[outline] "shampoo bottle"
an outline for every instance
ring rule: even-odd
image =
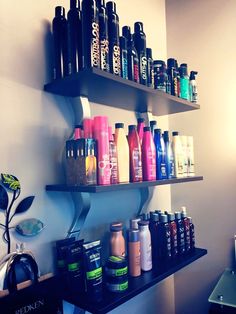
[[[140,250],[140,237],[139,230],[129,230],[128,246],[129,268],[129,272],[130,276],[135,277],[140,276],[141,274],[141,269]]]
[[[84,60],[83,64],[85,68],[95,67],[100,68],[100,56],[99,33],[99,14],[96,0],[82,0],[82,16],[83,50],[83,56]]]
[[[153,139],[153,137],[150,130],[150,127],[144,127],[144,132],[142,146],[142,156],[143,176],[143,180],[146,181],[152,181],[156,180],[156,152],[155,145]]]
[[[138,182],[142,181],[142,163],[141,148],[139,138],[136,127],[135,125],[129,125],[128,130],[129,128],[128,139],[129,148],[130,164],[130,182]]]
[[[160,249],[160,258],[165,260],[171,258],[171,234],[170,227],[168,221],[168,216],[164,214],[161,214],[160,217],[160,242],[161,240]]]
[[[121,74],[120,56],[119,35],[119,18],[116,12],[116,3],[112,1],[110,1],[106,4],[108,16],[108,28],[109,48],[110,72],[116,75],[120,76]]]
[[[75,73],[82,69],[83,56],[82,47],[82,21],[80,8],[80,4],[79,0],[70,0],[70,10],[69,10],[67,15],[68,25],[68,34],[69,50],[68,52],[71,63],[71,73]]]
[[[181,213],[179,212],[175,212],[175,219],[177,227],[177,234],[178,250],[178,254],[181,255],[185,253],[185,240],[184,229],[184,225],[182,220]]]
[[[161,129],[155,129],[154,134],[154,141],[156,149],[156,176],[158,180],[167,179],[166,164],[166,154],[164,141],[161,133]]]
[[[183,155],[183,151],[181,142],[178,131],[177,133],[176,131],[172,132],[172,146],[174,161],[174,173],[177,178],[183,177],[184,159]]]
[[[134,45],[134,42],[132,38],[130,26],[124,26],[122,29],[122,34],[127,40],[127,46],[128,72],[128,79],[138,83],[140,82],[139,73],[139,61],[137,51]]]
[[[54,46],[54,56],[53,75],[53,79],[59,79],[63,76],[70,75],[69,70],[70,66],[68,64],[68,44],[67,25],[67,21],[65,17],[65,11],[64,7],[58,5],[55,9],[55,16],[52,23],[53,40]]]
[[[120,47],[121,69],[121,77],[125,78],[123,79],[128,79],[128,59],[127,50],[127,40],[124,36],[120,36]]]
[[[183,222],[184,228],[185,244],[185,252],[187,253],[189,252],[191,248],[190,231],[190,223],[188,217],[187,218],[186,208],[187,207],[183,206],[181,208],[181,215]]]
[[[189,167],[188,160],[189,162],[188,157],[188,153],[187,140],[187,136],[183,135],[180,136],[181,143],[183,154],[183,176],[186,177],[188,176],[189,170],[188,172]]]
[[[117,154],[118,174],[118,183],[129,182],[130,167],[129,166],[129,147],[128,143],[124,129],[124,124],[122,123],[116,123],[115,126],[115,141],[117,148]]]
[[[110,170],[109,149],[109,144],[108,123],[108,118],[105,116],[95,116],[94,119],[94,137],[97,141],[97,148],[98,152],[97,155],[98,175],[97,173],[98,180],[98,184],[101,185],[109,185],[110,183]]]
[[[93,138],[93,119],[87,118],[86,117],[83,121],[83,126],[84,136],[82,137],[87,138],[91,138],[89,139]]]
[[[140,244],[141,264],[141,269],[144,271],[148,271],[152,269],[152,252],[151,241],[151,237],[149,229],[149,222],[147,221],[141,221],[137,224],[139,224],[140,238]]]
[[[152,49],[150,48],[146,48],[147,62],[147,86],[153,88],[154,88],[154,68],[152,54]]]
[[[177,225],[175,220],[175,216],[174,213],[168,213],[168,220],[170,229],[171,245],[171,257],[174,258],[178,255],[178,249],[177,232]]]
[[[108,32],[108,19],[106,7],[105,2],[105,0],[97,0],[97,2],[99,13],[99,35],[100,53],[100,57],[101,69],[105,71],[109,72],[110,68],[109,67],[109,51]]]
[[[117,161],[117,149],[112,132],[112,128],[110,127],[108,128],[109,134],[109,154],[110,164],[111,176],[110,183],[113,184],[117,184],[118,182],[118,178]]]
[[[134,25],[134,33],[133,35],[134,45],[137,51],[138,56],[139,60],[139,75],[140,83],[144,85],[147,85],[147,65],[146,46],[146,36],[143,30],[143,23],[141,22],[136,22]]]
[[[166,168],[167,178],[169,179],[174,177],[174,163],[172,147],[171,143],[169,139],[169,133],[168,131],[164,131],[164,139],[166,155]]]

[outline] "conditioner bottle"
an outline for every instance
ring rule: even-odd
[[[129,125],[128,141],[129,145],[130,166],[130,181],[133,182],[138,182],[142,181],[142,163],[141,148],[139,138],[136,127],[135,125]]]
[[[150,127],[144,127],[144,133],[142,145],[142,156],[143,176],[143,180],[146,181],[152,181],[156,180],[156,151],[155,146],[151,132]]]
[[[117,154],[118,174],[118,183],[129,182],[129,176],[130,172],[129,161],[130,163],[129,156],[129,147],[128,143],[124,129],[124,124],[122,123],[116,123],[115,126],[115,141],[117,149]]]

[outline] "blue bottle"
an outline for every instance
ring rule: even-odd
[[[120,48],[121,70],[121,77],[125,78],[123,79],[128,79],[128,68],[127,45],[127,40],[124,36],[120,36],[119,40],[120,42]]]
[[[161,129],[155,129],[154,132],[154,141],[156,148],[156,166],[157,172],[156,176],[158,180],[165,179],[167,179],[166,166],[166,161],[165,146],[163,138],[161,133]]]
[[[167,178],[170,179],[174,177],[174,161],[172,147],[171,143],[169,139],[169,133],[168,131],[164,131],[164,135],[163,136],[165,145],[166,157],[166,170]]]

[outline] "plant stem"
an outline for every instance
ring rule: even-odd
[[[16,191],[13,191],[13,195],[12,200],[9,207],[7,211],[6,218],[6,222],[5,224],[6,228],[5,226],[6,232],[7,248],[7,252],[8,254],[10,253],[11,245],[10,233],[9,228],[10,230],[9,226],[10,220],[10,213],[15,200],[16,200]]]

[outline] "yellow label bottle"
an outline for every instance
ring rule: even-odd
[[[129,148],[127,139],[125,133],[124,128],[124,124],[122,123],[116,123],[115,126],[115,141],[117,148],[117,157],[118,177],[118,183],[130,182],[129,181]]]

